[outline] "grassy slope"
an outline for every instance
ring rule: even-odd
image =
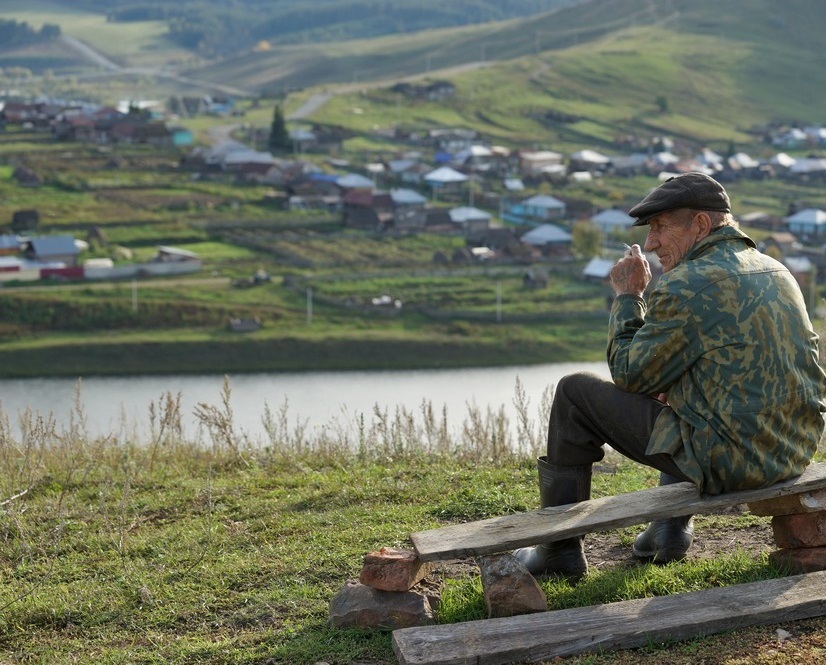
[[[166,23],[159,21],[151,21],[128,23],[109,23],[104,15],[76,9],[69,3],[40,0],[25,1],[19,0],[7,0],[0,9],[0,18],[8,18],[26,22],[37,29],[45,23],[58,24],[64,34],[80,39],[124,66],[158,66],[168,63],[193,63],[197,59],[166,39]]]
[[[199,72],[200,77],[237,81],[267,89],[301,87],[333,81],[349,83],[377,79],[392,79],[484,60],[505,60],[535,55],[537,51],[563,58],[549,60],[555,75],[548,80],[565,92],[601,104],[606,98],[624,116],[642,103],[650,106],[655,95],[663,93],[695,112],[705,99],[725,117],[743,112],[750,116],[811,116],[812,103],[822,103],[822,92],[807,82],[817,80],[823,63],[823,37],[817,27],[823,24],[824,8],[810,0],[797,0],[779,7],[774,2],[727,1],[725,13],[711,0],[649,3],[642,0],[602,0],[531,18],[451,30],[431,31],[414,35],[366,41],[276,49],[269,53],[244,55]]]
[[[328,628],[329,600],[359,573],[364,554],[385,546],[408,547],[410,532],[535,508],[537,500],[533,461],[498,454],[494,433],[474,430],[463,445],[441,441],[437,418],[428,435],[413,436],[406,423],[373,421],[363,424],[361,454],[345,450],[341,440],[308,440],[308,433],[284,429],[275,414],[272,447],[253,451],[237,445],[231,414],[203,404],[203,420],[215,437],[213,446],[182,443],[173,394],[153,403],[157,436],[143,448],[116,437],[93,441],[84,436],[81,416],[57,444],[48,424],[30,422],[25,446],[4,430],[0,450],[0,498],[8,499],[0,516],[4,544],[0,558],[0,659],[4,663],[190,663],[237,664],[393,663],[389,632]],[[769,518],[729,514],[697,518],[698,545],[687,561],[660,567],[634,562],[627,550],[638,528],[619,529],[605,535],[624,555],[609,566],[592,558],[592,574],[577,586],[554,580],[541,581],[551,609],[670,594],[778,576],[760,552],[741,552],[730,545],[724,556],[701,557],[702,538],[722,529],[734,543],[740,535],[769,530]],[[722,662],[785,665],[821,662],[823,619],[781,624],[793,639],[777,641],[774,625],[701,640],[564,659],[582,665]],[[486,615],[477,571],[470,565],[439,568],[429,579],[443,582],[442,623],[472,620]],[[636,464],[618,465],[610,455],[594,475],[593,496],[609,496],[650,486],[655,476]],[[771,657],[759,656],[769,642]]]
[[[721,40],[650,27],[626,29],[594,42],[547,54],[523,58],[452,77],[459,90],[456,98],[444,104],[424,105],[400,113],[391,99],[376,97],[376,108],[369,107],[371,96],[357,93],[332,100],[314,118],[320,121],[368,128],[370,123],[393,124],[394,119],[475,126],[494,139],[529,144],[544,137],[553,141],[556,147],[609,146],[620,133],[645,131],[718,144],[723,150],[728,141],[756,141],[747,131],[772,120],[820,121],[820,110],[826,102],[823,90],[805,83],[817,79],[822,63],[776,44],[770,50],[756,43]],[[570,124],[541,123],[538,118],[550,110],[580,116],[581,122]],[[655,103],[659,95],[668,101],[669,113],[660,113]],[[364,112],[355,118],[350,110],[357,106]]]

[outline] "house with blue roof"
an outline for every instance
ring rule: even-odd
[[[807,208],[787,217],[786,221],[789,232],[799,237],[821,237],[826,235],[826,211],[819,209],[811,208]]]
[[[24,257],[30,260],[48,263],[63,263],[67,266],[75,266],[81,250],[74,238],[68,234],[58,236],[45,236],[35,237],[25,242],[22,249]]]
[[[538,224],[563,219],[566,214],[566,204],[552,196],[542,194],[533,196],[518,203],[509,205],[503,212],[502,216],[504,220],[520,224]]]

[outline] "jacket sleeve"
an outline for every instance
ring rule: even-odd
[[[614,383],[624,391],[651,395],[666,392],[700,356],[702,352],[693,313],[689,303],[665,289],[655,289],[649,299],[647,308],[643,300],[631,295],[620,295],[615,299],[610,316],[607,356],[609,367]]]

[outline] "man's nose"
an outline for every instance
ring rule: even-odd
[[[644,249],[646,252],[650,252],[654,250],[657,246],[652,235],[650,231],[646,236],[644,245]]]

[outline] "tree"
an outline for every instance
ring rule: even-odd
[[[276,105],[274,111],[268,144],[269,149],[273,152],[280,152],[289,151],[291,147],[290,137],[286,127],[286,123],[282,109],[280,105]]]
[[[581,221],[574,224],[572,231],[572,250],[575,255],[582,258],[590,258],[599,255],[603,240],[601,230],[593,223],[586,221]]]

